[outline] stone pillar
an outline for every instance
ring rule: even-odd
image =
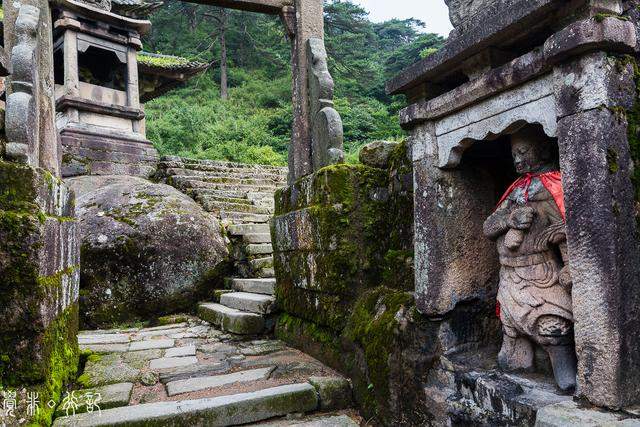
[[[324,39],[323,4],[322,0],[295,0],[295,35],[292,41],[293,110],[294,116],[293,120],[292,141],[289,150],[289,177],[290,183],[313,172],[311,145],[310,112],[308,83],[307,56],[307,41],[312,38]]]
[[[78,97],[80,93],[79,88],[78,60],[77,37],[77,32],[71,30],[67,30],[64,35],[64,70],[65,94],[71,96]],[[71,120],[79,121],[79,114],[78,110],[74,108],[69,108],[68,113]]]
[[[638,242],[634,202],[634,191],[631,181],[633,166],[630,156],[627,111],[633,110],[637,93],[631,60],[609,56],[603,52],[596,52],[558,65],[554,70],[558,123],[558,135],[567,217],[567,234],[573,287],[576,351],[579,357],[578,387],[577,395],[587,399],[593,404],[614,409],[639,403],[638,386],[640,379],[640,276]]]
[[[127,103],[129,107],[140,109],[139,93],[139,89],[137,57],[137,50],[129,45],[127,52]],[[136,133],[141,133],[141,128],[140,120],[133,120],[133,131]]]

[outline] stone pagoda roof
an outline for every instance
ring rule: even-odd
[[[140,78],[140,101],[144,103],[149,101],[183,84],[192,77],[202,72],[208,68],[208,64],[176,56],[167,55],[144,52],[138,52],[138,66]]]
[[[144,0],[111,0],[111,11],[114,13],[133,18],[141,19],[147,17],[153,13],[163,5],[163,1],[154,1],[148,2]]]

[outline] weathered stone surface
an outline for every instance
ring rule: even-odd
[[[596,109],[561,118],[559,122],[558,141],[563,172],[564,196],[567,212],[567,236],[572,268],[576,352],[579,356],[578,377],[578,395],[587,398],[592,404],[617,408],[635,404],[640,397],[636,391],[640,373],[635,367],[640,359],[640,348],[637,344],[640,340],[640,314],[637,309],[640,302],[640,272],[633,189],[630,178],[632,168],[627,137],[627,122],[612,111],[605,109]]]
[[[232,279],[231,284],[234,290],[242,292],[256,293],[261,294],[269,295],[273,295],[275,291],[276,280],[272,278],[268,278],[264,279]]]
[[[120,353],[125,352],[129,350],[129,345],[127,344],[82,344],[78,346],[80,350],[89,350],[96,353],[100,354],[115,353]]]
[[[275,305],[275,298],[269,295],[240,292],[233,292],[222,295],[220,300],[222,304],[230,308],[232,308],[253,313],[264,314],[268,314],[274,311]]]
[[[389,167],[390,157],[399,144],[398,142],[382,141],[375,141],[368,144],[361,148],[359,155],[360,162],[368,166],[385,169]]]
[[[119,383],[91,389],[85,389],[73,392],[73,396],[77,399],[78,406],[73,406],[69,404],[65,405],[59,405],[56,410],[56,416],[61,417],[75,414],[86,413],[89,406],[94,406],[90,409],[97,410],[98,406],[100,410],[104,410],[128,405],[133,388],[133,383]],[[95,401],[95,406],[90,403]]]
[[[187,357],[168,357],[157,359],[151,360],[149,365],[150,369],[158,370],[165,369],[169,369],[187,366],[192,365],[198,363],[198,359],[194,356]]]
[[[276,387],[255,392],[212,398],[184,401],[143,404],[130,407],[113,409],[102,411],[102,417],[91,416],[84,414],[56,419],[54,427],[75,425],[92,426],[109,426],[121,424],[133,425],[138,424],[157,425],[178,424],[186,418],[194,425],[223,426],[245,424],[291,413],[309,412],[316,409],[318,404],[315,389],[309,384],[296,384]]]
[[[329,411],[345,409],[352,406],[352,400],[351,387],[349,383],[345,378],[337,377],[318,377],[314,376],[309,378],[309,383],[313,385],[318,393],[320,401],[320,409]]]
[[[313,169],[315,171],[332,164],[344,162],[343,141],[343,129],[342,120],[339,114],[334,108],[333,97],[334,83],[328,69],[326,49],[322,38],[309,38],[307,42],[308,78],[309,78],[308,91],[310,112],[311,146]]]
[[[78,367],[78,345],[75,337],[78,326],[78,307],[79,261],[78,228],[73,211],[73,194],[51,173],[22,164],[0,160],[0,382],[5,390],[18,390],[17,400],[23,402],[15,411],[15,418],[7,417],[0,410],[0,423],[13,424],[16,419],[24,418],[28,423],[48,425],[54,408],[44,408],[35,415],[27,413],[26,392],[37,392],[42,400],[58,399],[66,382],[75,378]],[[43,138],[42,144],[50,142]]]
[[[118,383],[131,382],[135,383],[140,377],[140,371],[123,362],[120,354],[109,354],[107,355],[90,357],[85,367],[84,373],[79,377],[78,382],[85,387],[95,387]]]
[[[166,350],[165,355],[166,358],[177,357],[191,356],[195,356],[196,352],[196,348],[194,344],[182,347],[177,347]]]
[[[260,427],[356,427],[361,425],[347,415],[329,415],[327,416],[316,416],[306,417],[299,420],[283,420],[260,424]]]
[[[224,331],[230,332],[235,334],[244,335],[258,334],[264,331],[265,327],[265,322],[264,317],[258,314],[245,312],[218,304],[200,304],[198,308],[198,314],[200,318],[213,324],[220,327]]]
[[[242,348],[240,350],[241,354],[248,356],[255,356],[268,354],[283,350],[285,349],[284,343],[277,341],[267,341],[262,343],[257,343],[248,347]]]
[[[206,285],[208,280],[225,259],[227,251],[218,222],[189,198],[169,186],[151,183],[140,178],[130,177],[104,177],[90,176],[67,180],[79,195],[77,204],[82,233],[82,258],[81,287],[85,293],[81,303],[83,323],[91,326],[108,325],[116,322],[131,321],[190,309],[207,292]]]
[[[274,368],[268,368],[248,370],[224,375],[219,375],[193,378],[169,382],[166,385],[168,395],[171,396],[213,388],[220,387],[231,384],[245,382],[252,382],[267,379]]]
[[[149,360],[157,359],[162,357],[163,349],[148,349],[150,350],[130,351],[126,352],[123,356],[123,361],[129,365],[137,369],[142,369],[146,364]]]
[[[617,413],[600,411],[596,409],[582,408],[575,402],[570,401],[547,406],[542,408],[538,411],[536,420],[535,427],[555,427],[578,426],[605,426],[616,427],[621,426],[635,427],[640,426],[640,420]]]
[[[130,343],[129,351],[134,351],[154,349],[165,349],[174,347],[175,343],[174,339],[148,339],[150,340],[138,341]]]

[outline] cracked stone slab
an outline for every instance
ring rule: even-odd
[[[214,363],[200,364],[177,368],[169,371],[159,372],[159,380],[164,384],[174,381],[182,380],[190,378],[219,374],[229,370],[229,364],[225,362],[216,362]]]
[[[156,359],[150,361],[150,369],[168,369],[182,367],[197,364],[199,360],[194,356],[190,357],[167,357]]]
[[[66,416],[68,411],[70,416],[75,409],[75,414],[87,412],[87,406],[93,401],[102,410],[114,408],[128,405],[134,385],[133,383],[118,383],[100,387],[76,391],[73,395],[77,400],[78,405],[73,407],[63,405],[59,405],[55,413],[56,417]]]
[[[166,350],[164,357],[167,358],[177,357],[192,356],[196,356],[196,349],[195,345],[187,345],[189,346],[177,347],[171,348]]]
[[[170,348],[175,346],[175,340],[171,339],[149,339],[151,340],[137,341],[131,343],[129,349],[131,351],[145,350],[152,349],[159,349]]]
[[[171,396],[219,387],[226,385],[243,382],[253,382],[268,379],[269,375],[273,371],[274,367],[258,369],[243,371],[222,375],[199,377],[170,382],[166,384],[167,394]]]
[[[315,390],[309,383],[280,386],[249,393],[244,393],[220,397],[190,400],[152,403],[105,410],[99,418],[92,414],[82,414],[70,417],[63,417],[55,420],[54,427],[67,426],[82,426],[91,427],[121,425],[180,425],[187,418],[191,425],[224,426],[245,424],[293,413],[309,412],[317,409],[318,402]]]
[[[78,341],[79,345],[89,345],[112,344],[125,344],[130,342],[130,337],[126,334],[98,334],[94,335],[78,335]]]

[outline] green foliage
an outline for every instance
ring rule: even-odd
[[[230,95],[229,100],[221,100],[219,85],[219,66],[221,25],[216,16],[221,12],[218,8],[170,0],[152,17],[153,31],[144,41],[146,51],[165,53],[212,64],[211,70],[191,81],[185,86],[146,104],[148,137],[162,154],[172,154],[189,157],[278,165],[286,164],[288,147],[291,137],[292,108],[291,99],[290,46],[278,17],[227,10],[228,24],[224,27],[228,58]],[[403,103],[402,97],[390,98],[384,91],[385,81],[407,66],[436,51],[445,42],[441,36],[421,32],[425,24],[420,21],[411,19],[372,23],[365,10],[349,1],[334,0],[325,2],[326,43],[329,56],[329,66],[336,84],[336,107],[344,121],[346,160],[357,163],[357,152],[362,145],[377,139],[401,140],[406,136],[398,124],[397,113]]]

